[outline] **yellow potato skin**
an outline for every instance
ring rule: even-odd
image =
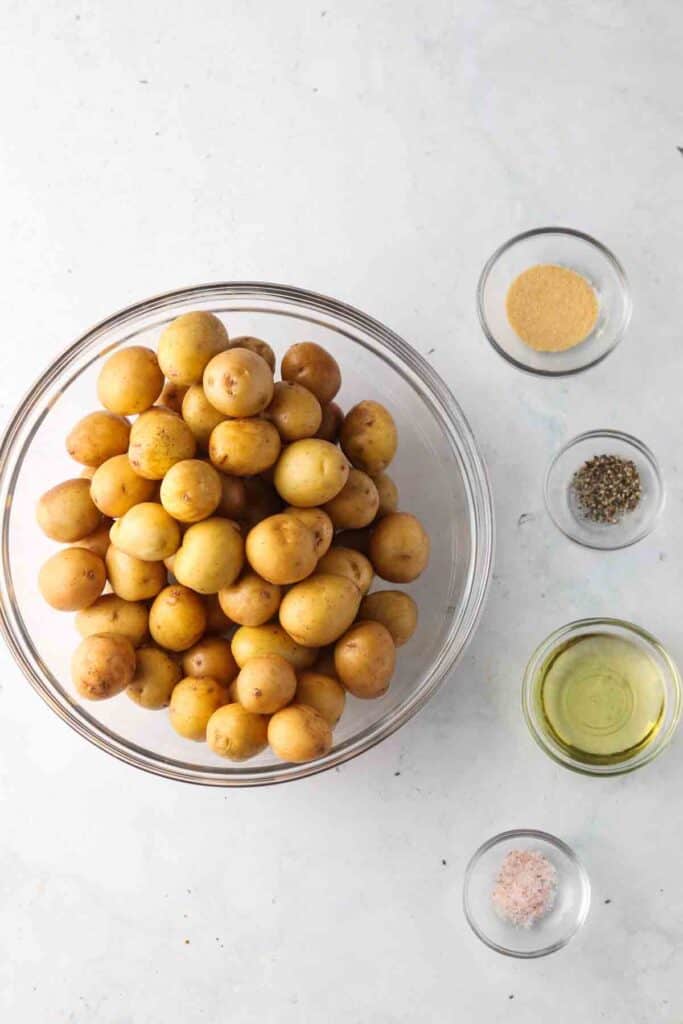
[[[315,539],[313,533],[297,517],[287,514],[278,514],[264,519],[249,531],[246,541],[246,554],[248,562],[257,574],[269,582],[280,586],[299,582],[315,570],[318,561],[315,549]]]
[[[235,684],[235,694],[238,702],[248,711],[258,714],[272,714],[288,704],[294,696],[297,686],[297,677],[291,664],[281,656],[271,654],[250,659],[239,672]]]
[[[211,434],[217,425],[225,420],[225,416],[211,405],[205,394],[201,384],[195,384],[188,388],[182,403],[182,417],[191,429],[199,448],[207,451]]]
[[[341,387],[341,373],[338,363],[325,349],[313,342],[302,342],[289,347],[282,360],[282,377],[284,381],[298,383],[312,392],[321,404],[330,403]]]
[[[334,536],[334,526],[329,516],[323,509],[315,507],[309,508],[298,508],[294,506],[287,506],[284,510],[285,514],[293,515],[313,532],[316,558],[321,559],[329,549]]]
[[[236,662],[242,668],[250,659],[270,654],[280,655],[297,670],[311,667],[317,656],[317,650],[297,644],[279,624],[268,624],[263,626],[253,627],[242,626],[236,632],[231,641],[232,652]]]
[[[328,752],[332,745],[332,731],[330,725],[320,713],[311,707],[294,704],[276,712],[270,719],[268,725],[268,741],[274,753],[282,760],[295,763],[303,763],[322,756]]]
[[[106,578],[104,562],[100,557],[87,549],[79,547],[71,547],[62,550],[50,557],[40,569],[38,582],[40,591],[45,601],[58,611],[77,611],[93,603],[99,596],[103,590]]]
[[[379,499],[379,506],[377,514],[377,518],[396,512],[398,508],[399,495],[397,486],[388,474],[382,472],[373,478],[375,486],[377,490]]]
[[[228,619],[240,625],[249,626],[258,626],[268,622],[277,613],[282,595],[281,588],[260,577],[256,573],[247,571],[233,584],[218,591],[218,598],[221,607]]]
[[[157,595],[150,610],[149,627],[152,638],[159,646],[177,652],[187,650],[199,641],[206,629],[207,613],[201,598],[193,591],[179,584],[175,584],[166,587]]]
[[[321,423],[315,436],[320,439],[326,440],[334,444],[338,441],[341,428],[344,418],[344,414],[339,405],[335,402],[330,402],[322,406],[322,414]]]
[[[195,311],[180,315],[164,329],[158,343],[158,360],[164,374],[172,383],[183,386],[190,386],[200,381],[205,368],[211,359],[226,349],[229,342],[228,333],[221,320],[210,312]]]
[[[106,570],[113,592],[121,598],[128,601],[143,601],[154,597],[167,585],[167,574],[163,561],[145,561],[127,554],[110,544],[105,554]]]
[[[370,560],[359,551],[334,544],[318,563],[317,572],[344,576],[354,583],[362,595],[366,594],[372,583],[374,576],[374,571]]]
[[[115,594],[104,594],[95,600],[92,604],[78,612],[75,619],[76,627],[82,637],[97,634],[111,633],[127,637],[135,648],[139,646],[148,635],[148,609],[143,603],[126,601]]]
[[[130,640],[123,636],[109,634],[103,635],[93,634],[84,639],[73,654],[71,666],[73,683],[79,695],[87,700],[100,700],[110,698],[124,691],[133,679],[136,661],[135,652]]]
[[[78,541],[74,542],[71,546],[85,548],[96,554],[101,558],[105,558],[108,549],[110,545],[110,538],[109,534],[112,524],[112,520],[108,518],[103,518],[95,530]]]
[[[182,543],[174,558],[173,574],[180,583],[191,588],[201,594],[214,594],[224,587],[230,586],[238,577],[244,564],[244,543],[238,524],[219,517],[212,517],[189,527],[184,534]]]
[[[409,513],[392,513],[379,520],[371,535],[369,552],[370,558],[378,575],[385,580],[397,583],[408,583],[416,579],[424,570],[428,564],[430,552],[430,542],[429,537],[417,518]]]
[[[321,506],[330,501],[342,490],[349,476],[350,466],[342,452],[334,445],[329,442],[313,438],[293,442],[282,453],[275,468],[274,483],[279,494],[287,504],[303,508]]]
[[[130,346],[113,353],[105,362],[99,374],[97,384],[97,394],[102,405],[111,412],[121,415],[139,414],[150,408],[161,394],[164,383],[164,377],[158,363],[156,354],[150,349],[142,346]]]
[[[415,602],[410,595],[402,591],[392,590],[376,591],[376,592],[365,597],[361,603],[359,611],[360,618],[379,622],[389,630],[396,647],[400,647],[410,639],[416,630],[418,619],[418,610]]]
[[[307,389],[293,382],[282,381],[275,384],[272,399],[263,415],[272,422],[277,429],[283,442],[287,443],[310,437],[314,437],[320,426],[322,418],[322,409],[316,397]]]
[[[335,642],[349,627],[356,617],[361,597],[359,589],[347,578],[339,575],[317,574],[292,587],[285,595],[279,609],[280,624],[295,641],[303,646],[319,648]]]
[[[140,415],[131,428],[128,455],[132,466],[136,473],[149,480],[161,480],[171,467],[177,462],[195,457],[196,442],[191,430],[181,417],[166,409],[156,407]]]
[[[160,494],[161,504],[171,516],[179,522],[192,524],[207,518],[213,514],[221,501],[223,492],[218,472],[208,463],[195,459],[179,461],[169,469],[161,483]]]
[[[126,453],[112,457],[97,468],[91,481],[90,492],[93,502],[104,515],[114,518],[121,517],[135,505],[152,500],[155,490],[155,482],[145,479],[135,472]]]
[[[184,397],[188,390],[188,386],[180,385],[170,381],[167,381],[159,398],[157,404],[168,409],[181,416]]]
[[[376,517],[379,507],[379,495],[372,479],[365,473],[356,469],[351,469],[346,483],[342,489],[332,500],[325,504],[324,508],[337,529],[359,529],[369,525]]]
[[[268,406],[272,398],[274,388],[272,371],[265,360],[253,351],[243,348],[234,348],[223,352],[212,359],[207,365],[203,375],[203,388],[209,402],[220,412],[227,416],[240,418],[258,415]]]
[[[384,406],[374,401],[362,401],[352,408],[345,417],[340,434],[340,441],[342,449],[353,465],[373,477],[384,471],[392,461],[396,452],[398,443],[398,435],[396,426],[392,416]]]
[[[159,710],[169,705],[173,690],[182,677],[181,668],[169,654],[156,647],[150,645],[138,649],[136,653],[136,666],[133,678],[126,690],[128,697],[141,707],[151,710]]]
[[[176,685],[171,694],[169,714],[171,725],[177,733],[185,738],[202,743],[207,737],[207,728],[209,721],[216,710],[228,702],[228,690],[216,680],[209,677],[188,677],[183,679]]]
[[[336,642],[334,656],[335,666],[338,677],[347,690],[355,696],[362,699],[372,699],[382,696],[388,689],[395,666],[395,647],[390,633],[381,623],[370,621],[358,621]]]
[[[38,523],[44,533],[51,539],[64,543],[72,543],[81,539],[94,531],[101,521],[100,511],[92,501],[89,480],[82,478],[75,478],[63,482],[53,487],[42,495],[37,504],[36,515]]]
[[[85,416],[75,424],[67,436],[66,447],[69,454],[74,460],[87,467],[97,467],[112,457],[126,452],[129,444],[130,424],[124,417],[107,411],[98,410]]]
[[[294,700],[295,704],[302,704],[314,709],[333,727],[337,724],[343,713],[345,705],[345,691],[343,687],[335,677],[318,672],[314,670],[302,672],[299,676]]]
[[[180,530],[177,523],[160,504],[153,502],[144,502],[134,506],[115,522],[110,531],[111,542],[120,550],[127,554],[145,561],[160,561],[176,552],[180,544]]]
[[[217,636],[205,635],[200,641],[184,653],[182,661],[183,671],[186,677],[203,677],[207,676],[215,679],[223,685],[228,686],[238,675],[239,669],[232,654],[230,643],[227,639]]]
[[[220,422],[212,432],[209,441],[209,456],[212,463],[220,472],[238,477],[253,476],[264,472],[274,466],[280,454],[281,448],[280,436],[276,428],[265,419],[233,419]]]
[[[214,753],[229,760],[239,762],[251,759],[267,747],[267,720],[265,716],[249,712],[238,703],[233,702],[225,705],[216,710],[208,722],[206,733],[207,744]]]
[[[276,363],[276,359],[275,354],[271,346],[265,341],[259,338],[252,336],[238,336],[231,339],[228,348],[243,348],[248,349],[261,357],[268,365],[272,373],[275,373]]]

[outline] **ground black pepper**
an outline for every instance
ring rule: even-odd
[[[640,477],[635,462],[613,455],[602,454],[594,457],[586,462],[573,476],[572,487],[580,512],[587,518],[596,523],[615,524],[628,512],[635,510],[642,496]]]

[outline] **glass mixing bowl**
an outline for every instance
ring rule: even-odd
[[[381,323],[333,299],[294,288],[258,283],[231,283],[196,287],[163,295],[123,310],[91,329],[56,360],[38,380],[12,418],[0,450],[0,500],[3,508],[0,577],[0,619],[6,642],[29,682],[60,717],[89,741],[128,763],[172,779],[219,786],[255,785],[288,781],[335,766],[365,751],[397,729],[422,707],[450,673],[475,629],[488,586],[493,552],[493,510],[485,467],[465,418],[448,388],[420,355]],[[398,654],[396,675],[386,696],[376,701],[349,700],[328,756],[299,766],[276,761],[269,751],[242,765],[219,760],[206,746],[182,739],[172,731],[165,712],[144,711],[123,695],[113,700],[81,704],[70,684],[69,660],[78,640],[72,617],[49,609],[37,591],[38,569],[56,546],[42,535],[35,522],[35,503],[42,492],[60,480],[78,475],[79,469],[66,453],[64,440],[72,424],[97,406],[95,383],[103,359],[121,345],[140,344],[155,348],[161,328],[180,314],[201,308],[222,316],[231,334],[265,337],[280,356],[294,342],[311,339],[329,349],[342,366],[343,384],[338,400],[345,409],[364,398],[377,399],[391,408],[400,434],[399,451],[390,473],[400,487],[401,507],[418,514],[431,536],[433,549],[430,566],[410,590],[421,609],[418,632]]]

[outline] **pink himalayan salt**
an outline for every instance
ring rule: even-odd
[[[522,850],[511,850],[506,855],[500,868],[492,894],[493,906],[501,917],[514,925],[529,928],[549,912],[554,902],[557,884],[557,872],[553,864],[538,851]]]

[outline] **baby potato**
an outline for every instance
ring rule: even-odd
[[[315,539],[313,533],[295,516],[284,514],[278,514],[265,519],[250,530],[246,540],[246,554],[248,562],[257,574],[269,582],[278,585],[285,585],[298,582],[313,572],[318,562],[315,550]]]
[[[341,451],[329,442],[313,438],[292,442],[282,453],[275,469],[274,481],[277,491],[287,504],[305,508],[323,505],[333,499],[342,490],[349,476],[350,466]]]
[[[189,459],[178,462],[168,470],[161,484],[160,494],[161,504],[173,518],[183,523],[195,523],[212,515],[222,498],[222,488],[218,472],[208,463],[194,459]]]
[[[336,360],[322,347],[312,342],[303,342],[291,346],[284,355],[282,363],[282,376],[283,380],[300,384],[312,392],[322,405],[331,402],[341,387],[341,372]]]
[[[227,419],[217,425],[211,435],[209,442],[209,457],[214,466],[222,472],[240,477],[256,475],[273,466],[277,460],[281,449],[280,437],[276,428],[265,419]]]
[[[333,574],[345,577],[355,584],[361,595],[367,594],[374,577],[374,573],[372,565],[368,558],[360,552],[350,548],[334,545],[319,562],[317,568],[317,573]]]
[[[274,374],[276,365],[276,359],[275,354],[271,346],[265,341],[256,337],[250,336],[239,336],[232,339],[228,346],[229,349],[236,348],[242,348],[250,350],[260,356],[268,365]]]
[[[287,514],[292,515],[303,523],[312,532],[314,537],[316,558],[320,558],[329,550],[334,534],[334,527],[328,514],[322,509],[314,507],[308,508],[298,508],[294,506],[289,506],[283,511]]]
[[[156,647],[150,645],[138,649],[136,653],[136,666],[133,678],[126,690],[127,696],[144,709],[158,710],[168,706],[173,690],[180,680],[182,674],[180,666],[169,654]]]
[[[281,588],[260,577],[256,573],[247,571],[233,584],[219,590],[218,597],[221,607],[228,618],[239,625],[258,626],[268,622],[277,612],[281,599]]]
[[[273,373],[265,360],[254,352],[245,348],[234,348],[223,352],[211,359],[203,373],[203,388],[209,402],[219,411],[227,416],[240,418],[254,416],[263,411],[271,401],[273,394]]]
[[[138,417],[131,429],[128,455],[132,466],[139,475],[149,480],[161,480],[168,471],[176,462],[193,458],[196,448],[196,443],[191,430],[181,417],[166,409],[155,407]]]
[[[200,742],[206,740],[208,722],[216,710],[227,703],[228,697],[227,689],[216,680],[209,677],[189,677],[183,679],[176,685],[171,694],[169,714],[171,725],[177,733],[185,738]]]
[[[205,631],[207,618],[206,609],[199,595],[182,585],[175,584],[166,587],[157,595],[150,610],[149,619],[149,627],[152,638],[161,647],[174,651],[184,651],[196,644]]]
[[[65,543],[71,543],[81,539],[94,531],[101,521],[101,515],[90,495],[90,484],[87,479],[77,478],[62,482],[44,493],[38,501],[36,512],[37,521],[44,533],[51,539]]]
[[[320,675],[328,676],[338,681],[336,669],[334,662],[334,644],[332,646],[322,649],[319,653],[313,665],[312,670],[315,674]]]
[[[238,702],[248,711],[258,714],[272,714],[290,703],[297,688],[297,679],[292,665],[281,656],[271,654],[250,659],[239,672],[235,685],[235,692]]]
[[[325,504],[324,508],[330,517],[335,527],[339,529],[359,529],[370,524],[376,517],[379,506],[379,496],[373,480],[365,473],[356,469],[351,469],[346,483],[340,492],[330,501]]]
[[[358,611],[361,595],[357,587],[346,577],[338,575],[317,574],[291,588],[282,599],[279,611],[280,624],[295,641],[303,646],[319,648],[335,642],[349,627],[354,620]]]
[[[275,713],[268,722],[268,741],[274,753],[282,760],[295,763],[302,763],[322,756],[330,750],[332,745],[332,731],[330,725],[318,711],[309,706],[294,704]]]
[[[186,677],[210,677],[227,687],[238,675],[239,669],[232,654],[230,642],[223,637],[206,635],[196,644],[184,653],[182,661],[182,668]]]
[[[111,543],[106,552],[105,559],[108,578],[114,593],[127,601],[143,601],[154,597],[167,585],[167,573],[163,561],[145,561],[125,553]]]
[[[297,670],[311,667],[318,652],[314,649],[305,647],[295,642],[278,623],[254,627],[241,626],[232,637],[232,653],[240,669],[251,659],[265,655],[274,654],[283,657]]]
[[[145,479],[135,472],[126,453],[112,457],[97,468],[91,482],[90,493],[95,504],[100,511],[110,517],[121,517],[135,505],[152,500],[155,489],[154,481]]]
[[[303,672],[299,677],[294,699],[297,704],[305,705],[314,709],[328,722],[331,727],[335,726],[341,717],[345,706],[345,690],[336,678],[313,670]]]
[[[379,499],[379,506],[377,514],[377,519],[397,511],[399,498],[397,485],[394,482],[387,474],[383,472],[374,477],[374,483],[378,493]]]
[[[76,628],[82,637],[98,634],[111,633],[127,637],[136,648],[141,644],[148,634],[148,609],[143,603],[126,601],[115,594],[105,594],[96,599],[90,606],[78,612],[75,620]]]
[[[321,406],[316,397],[310,391],[298,384],[286,381],[275,383],[273,397],[263,415],[275,425],[283,442],[289,442],[314,436],[319,428],[322,418]]]
[[[190,428],[199,447],[204,450],[208,450],[209,440],[212,432],[217,425],[225,420],[225,416],[211,405],[207,399],[201,384],[195,384],[188,389],[183,400],[182,409],[182,417]]]
[[[91,700],[100,700],[110,698],[124,691],[133,679],[136,663],[135,649],[129,639],[125,636],[109,634],[94,634],[86,637],[79,645],[73,655],[71,665],[72,677],[76,690],[81,697]]]
[[[177,384],[171,381],[167,381],[158,400],[157,404],[172,411],[179,415],[182,413],[182,405],[185,395],[188,390],[187,386]]]
[[[126,452],[129,444],[130,424],[124,417],[103,411],[97,411],[87,415],[77,422],[67,436],[66,447],[69,454],[74,460],[88,467],[97,467],[112,457]]]
[[[386,627],[379,622],[367,621],[358,621],[336,642],[334,657],[338,678],[349,692],[360,699],[373,699],[381,696],[387,691],[395,666],[395,647],[390,633]]]
[[[366,527],[366,528],[354,530],[345,530],[338,533],[335,538],[337,546],[354,550],[368,557],[372,527]]]
[[[185,533],[174,560],[173,574],[180,583],[202,594],[216,593],[222,588],[231,585],[241,572],[244,562],[244,542],[237,523],[218,517],[213,517],[190,526]]]
[[[351,409],[346,415],[341,429],[340,438],[342,449],[354,466],[374,477],[385,470],[392,460],[397,450],[398,438],[396,426],[392,416],[384,406],[374,401],[362,401]]]
[[[221,486],[221,497],[217,510],[218,514],[228,519],[239,520],[244,516],[247,506],[247,493],[244,480],[237,477],[219,471],[219,479]]]
[[[222,609],[218,599],[218,594],[212,594],[208,595],[202,595],[207,617],[206,630],[210,633],[224,633],[231,629],[234,624],[225,614]]]
[[[112,520],[108,518],[104,518],[100,523],[96,529],[89,534],[72,544],[73,547],[79,547],[88,549],[101,558],[104,558],[110,545],[110,539],[109,532],[112,525]]]
[[[186,386],[192,385],[200,381],[206,366],[213,357],[225,350],[229,342],[228,333],[220,319],[209,312],[197,311],[181,315],[171,322],[161,334],[158,345],[158,358],[161,368],[168,380],[176,384]]]
[[[139,414],[150,408],[161,394],[164,384],[164,379],[155,354],[151,349],[141,346],[132,346],[118,350],[106,360],[99,373],[97,384],[97,394],[102,405],[111,412],[122,415]]]
[[[359,615],[361,619],[379,622],[387,628],[391,635],[395,646],[399,647],[406,643],[414,633],[417,626],[418,612],[415,602],[408,594],[397,590],[386,590],[376,592],[365,597],[361,603]]]
[[[207,725],[206,736],[208,747],[218,755],[233,761],[244,761],[260,753],[267,745],[267,717],[246,711],[240,704],[232,702],[218,708],[211,717]]]
[[[370,541],[370,558],[378,575],[388,581],[398,583],[408,583],[417,578],[428,564],[430,549],[429,537],[416,517],[407,513],[392,513],[379,520],[372,533]]]
[[[177,550],[180,544],[180,529],[177,523],[161,505],[153,502],[143,502],[134,506],[113,524],[110,533],[111,541],[121,551],[145,561],[160,561]]]
[[[93,603],[102,592],[106,579],[105,568],[103,560],[87,548],[72,547],[61,550],[49,558],[40,569],[38,582],[40,591],[45,601],[57,610],[68,611],[77,611]]]
[[[344,415],[338,404],[334,402],[330,402],[322,406],[322,416],[320,425],[315,435],[316,438],[326,440],[334,444],[338,441],[341,428],[344,419]]]

